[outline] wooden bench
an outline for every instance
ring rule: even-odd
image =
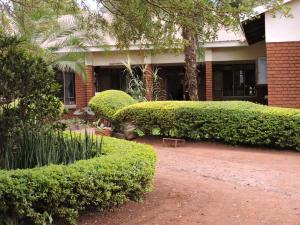
[[[186,141],[184,139],[168,138],[163,138],[163,144],[164,146],[168,144],[173,147],[178,147],[179,144],[185,144]]]

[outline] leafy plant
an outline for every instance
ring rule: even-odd
[[[132,67],[130,61],[130,57],[129,59],[128,57],[127,62],[123,62],[124,67],[125,65],[125,71],[124,69],[125,75],[126,75],[128,80],[128,84],[126,92],[130,94],[133,98],[139,102],[142,102],[147,100],[145,96],[146,91],[144,79],[144,75],[146,71],[146,66],[142,66],[138,68],[142,73],[142,74],[137,72],[137,69]]]
[[[124,72],[127,77],[128,81],[128,86],[126,92],[130,94],[133,98],[139,102],[147,101],[146,96],[146,91],[145,82],[146,74],[149,73],[147,65],[143,65],[136,68],[133,67],[130,62],[130,58],[128,56],[127,62],[122,62],[125,67],[125,68]],[[158,68],[154,68],[153,72],[151,69],[151,76],[153,76],[153,92],[154,100],[159,100],[162,96],[166,95],[166,94],[161,86],[161,78],[158,73],[159,69]]]
[[[84,134],[78,133],[78,134],[71,132],[65,132],[58,130],[55,131],[51,129],[41,128],[43,129],[33,130],[29,128],[25,128],[18,131],[18,136],[11,139],[6,147],[2,166],[0,163],[0,168],[10,169],[23,168],[21,169],[28,168],[39,167],[51,164],[69,164],[79,160],[84,160],[99,156],[102,154],[102,139],[100,140],[94,138],[87,133],[86,130]]]

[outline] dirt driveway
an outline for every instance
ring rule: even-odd
[[[90,214],[82,216],[79,223],[81,225],[214,225],[300,225],[300,153],[225,146],[220,144],[200,143],[187,143],[184,147],[176,148],[163,147],[158,139],[139,141],[150,143],[156,148],[159,160],[154,185],[154,191],[146,195],[143,203],[130,202],[111,212]]]

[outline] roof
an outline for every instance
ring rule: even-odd
[[[264,6],[258,6],[260,7],[256,7],[254,10],[254,11],[256,14],[257,15],[263,14],[264,13],[270,10]],[[295,0],[284,0],[283,3],[284,4],[294,1]]]
[[[261,6],[254,9],[255,12],[252,18],[245,19],[241,24],[245,37],[249,45],[265,40],[265,15],[269,10],[269,9],[263,6]],[[295,0],[284,0],[283,3],[284,5]]]

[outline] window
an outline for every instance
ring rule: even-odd
[[[74,105],[76,104],[75,91],[75,75],[73,72],[69,72],[57,71],[57,82],[62,85],[61,86],[58,97],[63,101],[65,105]]]
[[[126,91],[127,86],[126,82],[126,76],[123,68],[98,68],[98,66],[95,70],[95,80],[96,92],[99,92],[111,89],[120,90]]]
[[[221,69],[222,70],[223,78],[222,76],[223,84],[223,96],[226,97],[230,97],[234,96],[238,97],[247,96],[255,96],[256,94],[255,85],[256,87],[255,72],[255,64],[247,64],[245,65],[223,65]]]

